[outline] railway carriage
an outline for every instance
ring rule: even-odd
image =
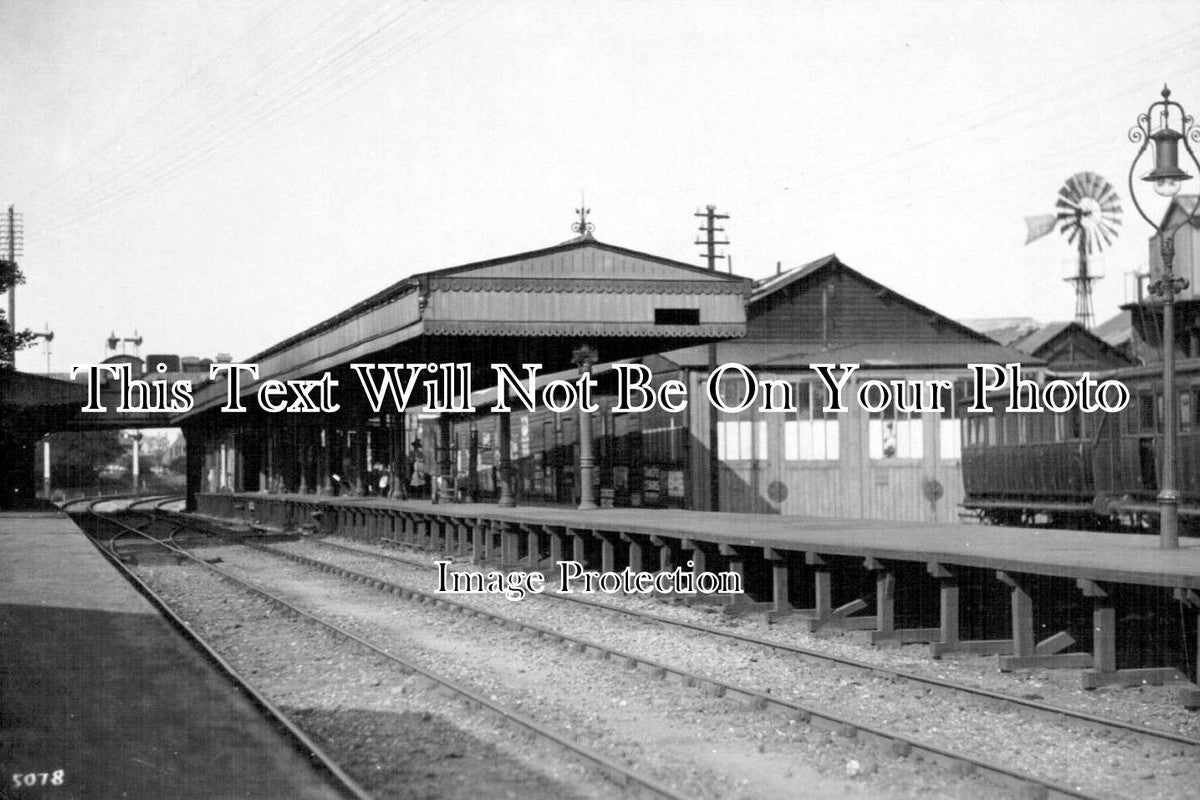
[[[1010,413],[995,403],[991,413],[964,414],[962,467],[965,492],[964,506],[985,521],[1000,524],[1128,530],[1147,530],[1156,527],[1156,499],[1160,486],[1164,423],[1161,366],[1124,368],[1097,377],[1118,379],[1129,388],[1130,402],[1121,412]],[[1200,358],[1180,361],[1177,371],[1178,444],[1175,460],[1182,532],[1200,535]]]

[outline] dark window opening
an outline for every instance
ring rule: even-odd
[[[656,308],[655,313],[655,325],[700,325],[699,309],[691,308]]]
[[[1140,413],[1140,429],[1143,431],[1152,431],[1155,427],[1155,415],[1154,398],[1150,395],[1139,395]]]

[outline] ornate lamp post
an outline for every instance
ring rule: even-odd
[[[585,408],[583,402],[579,402],[579,469],[578,473],[580,496],[579,510],[592,510],[598,508],[595,498],[595,484],[594,475],[595,469],[593,445],[592,420],[593,413]],[[572,352],[572,361],[577,366],[581,376],[588,376],[598,360],[598,354],[595,348],[587,344],[581,344]]]
[[[1157,233],[1163,265],[1162,275],[1148,289],[1163,299],[1163,398],[1164,432],[1162,455],[1162,475],[1157,499],[1160,511],[1160,548],[1178,549],[1178,510],[1179,494],[1176,487],[1176,450],[1179,422],[1177,418],[1177,392],[1175,384],[1174,313],[1175,295],[1187,288],[1188,281],[1173,276],[1174,238],[1177,231],[1195,217],[1196,205],[1176,226],[1169,225],[1169,216],[1159,225],[1145,213],[1134,190],[1134,169],[1150,143],[1154,142],[1154,169],[1141,180],[1152,182],[1155,193],[1170,198],[1178,194],[1182,182],[1193,177],[1179,167],[1179,145],[1181,141],[1199,172],[1200,166],[1188,140],[1200,142],[1200,130],[1178,102],[1170,100],[1171,91],[1164,85],[1161,100],[1152,103],[1129,132],[1130,141],[1141,145],[1130,167],[1128,179],[1130,196],[1139,213]]]

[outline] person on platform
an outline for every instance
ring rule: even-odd
[[[428,475],[423,449],[419,440],[413,442],[409,455],[411,474],[409,482],[411,497],[425,497]]]

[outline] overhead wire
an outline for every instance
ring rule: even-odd
[[[1130,48],[1104,64],[1073,71],[1066,86],[1059,82],[1051,89],[1017,90],[999,99],[992,99],[968,109],[956,109],[954,120],[939,119],[914,134],[926,138],[859,163],[847,165],[839,163],[836,168],[823,175],[808,176],[805,181],[806,186],[844,178],[847,173],[891,162],[898,156],[914,152],[954,139],[960,143],[965,134],[998,121],[1012,125],[1022,125],[1022,118],[1041,114],[1045,105],[1064,97],[1075,98],[1072,108],[1089,104],[1095,101],[1080,97],[1080,86],[1088,84],[1102,83],[1107,76],[1120,76],[1140,64],[1163,62],[1162,45],[1168,41],[1179,39],[1186,43],[1193,42],[1200,29],[1200,24],[1195,24]],[[1151,52],[1132,62],[1119,60],[1124,56],[1148,50]],[[1064,109],[1060,106],[1056,110],[1060,116]],[[990,111],[980,118],[976,115]],[[1142,87],[1139,80],[1135,86]]]
[[[282,0],[251,25],[225,49],[156,101],[152,106],[125,125],[121,131],[103,143],[88,149],[47,181],[34,188],[26,202],[36,202],[40,196],[56,187],[79,171],[84,165],[93,164],[104,158],[137,131],[138,127],[149,122],[190,86],[196,83],[242,47],[244,42],[252,36],[261,33],[263,28],[278,18],[282,11],[293,5],[298,0]]]
[[[90,190],[66,199],[51,211],[56,223],[52,230],[85,221],[108,210],[112,205],[153,190],[182,171],[264,123],[286,119],[300,119],[337,101],[373,76],[372,71],[408,45],[425,49],[432,41],[414,46],[415,32],[388,47],[387,41],[372,43],[372,39],[398,23],[401,16],[386,20],[364,39],[332,42],[323,52],[331,60],[314,59],[307,70],[289,69],[286,64],[276,71],[248,77],[243,85],[224,95],[204,113],[198,113],[179,137],[169,140],[174,147],[160,147],[152,159],[129,165],[114,173],[100,173]],[[1031,113],[1028,93],[1018,92],[996,101],[978,105],[976,110],[990,115],[968,121],[968,132],[991,126],[996,122],[1015,124],[1019,115],[1003,110],[1006,102],[1020,100],[1019,113]],[[837,176],[886,163],[962,134],[963,128],[951,130],[939,125],[940,134],[860,164],[839,168]],[[1139,53],[1152,46],[1156,56],[1146,56],[1135,64],[1161,55],[1160,44],[1192,34],[1190,27],[1131,48],[1125,54]],[[803,182],[807,193],[836,176],[807,178]],[[968,146],[979,146],[1005,138],[1003,126],[988,139],[977,139]],[[341,15],[342,33],[355,17],[343,8],[330,17]],[[269,66],[273,68],[295,48],[278,51]],[[1047,101],[1071,92],[1071,88],[1059,88],[1048,93]],[[246,105],[231,125],[228,116],[239,103]],[[430,24],[427,31],[447,23],[448,18]],[[911,193],[913,186],[906,174],[904,188]],[[1104,69],[1109,72],[1121,67],[1110,63]],[[1020,176],[1006,172],[1006,181]],[[405,6],[405,15],[414,7],[410,4]],[[1085,79],[1077,74],[1074,81]]]
[[[91,218],[108,210],[109,205],[121,202],[129,197],[141,194],[163,183],[220,148],[235,138],[241,138],[252,131],[256,125],[286,112],[290,100],[283,96],[275,102],[257,110],[241,127],[225,131],[196,150],[180,156],[154,173],[144,177],[134,184],[122,190],[99,199],[92,207],[91,213],[84,211],[62,220],[60,224],[49,230],[53,230]],[[326,80],[341,82],[336,75]]]
[[[356,20],[365,16],[366,12],[378,12],[381,6],[365,9],[357,5],[335,9],[299,38],[294,37],[273,44],[259,54],[266,63],[261,69],[247,74],[236,86],[217,92],[213,102],[195,109],[183,117],[160,143],[153,140],[142,142],[142,151],[148,154],[145,159],[91,176],[94,182],[104,187],[99,196],[113,193],[113,185],[131,179],[143,179],[178,157],[182,153],[194,152],[213,131],[240,119],[244,123],[247,113],[270,97],[269,90],[275,83],[295,74],[297,52],[310,51],[303,63],[308,64],[314,53],[322,54],[339,45]],[[83,203],[90,204],[91,197],[81,197],[78,193],[67,201],[66,206],[54,209],[58,216]],[[333,42],[326,51],[319,50],[322,39]]]
[[[145,164],[135,165],[105,178],[106,190],[94,197],[80,198],[60,212],[60,227],[68,222],[80,207],[116,201],[177,170],[181,162],[190,162],[211,150],[214,141],[225,142],[246,132],[285,102],[302,101],[305,83],[322,72],[332,72],[332,80],[341,77],[336,68],[346,53],[359,43],[355,38],[341,35],[362,13],[357,7],[351,7],[347,17],[344,10],[324,19],[308,38],[324,36],[322,28],[338,15],[346,18],[336,21],[338,38],[305,62],[308,66],[299,68],[270,69],[224,96],[217,106],[194,118],[189,127],[182,131],[173,150],[151,160],[148,168]],[[308,43],[303,41],[289,43],[283,52],[276,53],[269,67],[273,68],[292,51]],[[408,4],[401,14],[390,17],[375,30],[400,21],[417,5]],[[213,118],[212,114],[225,114],[223,129]]]
[[[1102,146],[1112,142],[1115,137],[1124,139],[1125,130],[1109,132],[1050,151],[1037,151],[1035,156],[1022,158],[1019,169],[1007,170],[1002,174],[971,172],[966,177],[977,177],[979,181],[962,181],[958,187],[948,189],[942,184],[934,184],[943,174],[918,165],[912,169],[908,163],[897,163],[897,167],[871,181],[872,207],[886,207],[911,204],[913,200],[936,193],[940,202],[963,197],[978,197],[982,180],[990,188],[1023,180],[1069,155],[1085,161],[1102,153]],[[805,203],[824,209],[844,209],[840,225],[830,225],[835,228],[855,227],[860,224],[858,212],[861,202],[861,192],[848,181],[829,191],[818,191],[822,184],[817,181],[801,181],[805,191]],[[1114,101],[1144,90],[1144,82],[1135,79],[1106,94],[1106,98]],[[1002,130],[976,142],[986,150],[995,143],[1008,137]],[[1200,59],[1194,59],[1181,66],[1180,72],[1200,66]],[[1061,107],[1064,112],[1086,107],[1086,102]],[[1117,176],[1118,183],[1123,176]]]

